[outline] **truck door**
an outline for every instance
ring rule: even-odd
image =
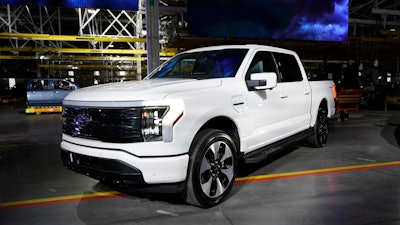
[[[310,112],[311,106],[311,88],[307,80],[303,74],[300,60],[294,55],[274,52],[273,54],[278,73],[278,89],[277,87],[278,94],[282,101],[281,109],[285,112],[284,115],[283,122],[287,128],[287,136],[292,135],[308,128],[311,120],[311,116]]]
[[[287,125],[285,122],[291,113],[286,110],[284,105],[287,99],[282,96],[284,90],[281,84],[278,84],[276,88],[263,90],[254,90],[248,87],[247,98],[247,103],[248,108],[246,112],[247,124],[250,131],[248,142],[247,150],[250,151],[257,149],[268,144],[272,143],[281,138],[287,133]],[[278,72],[272,53],[267,51],[258,51],[254,56],[246,73],[245,78],[246,81],[250,79],[250,75],[254,73],[271,72],[279,73]]]

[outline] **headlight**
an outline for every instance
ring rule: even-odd
[[[146,142],[151,141],[161,141],[162,139],[162,120],[163,118],[166,114],[168,110],[168,107],[164,106],[166,107],[146,107],[142,109],[142,131],[143,137]]]

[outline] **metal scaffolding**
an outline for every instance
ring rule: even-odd
[[[146,7],[145,0],[139,0],[138,11],[100,9],[66,8],[57,8],[20,5],[0,5],[0,40],[1,46],[10,46],[0,48],[0,59],[38,59],[38,66],[50,68],[55,64],[60,68],[67,68],[67,65],[74,64],[74,57],[60,57],[66,54],[78,54],[80,60],[84,60],[88,68],[92,67],[99,66],[99,61],[104,61],[100,64],[107,66],[110,60],[125,61],[122,63],[132,65],[128,68],[136,68],[136,78],[141,80],[142,72],[142,61],[147,60],[148,54],[146,50],[146,37],[149,26],[149,21],[153,20],[152,25],[157,24],[155,28],[158,31],[158,15],[152,14],[152,18],[146,18]],[[151,38],[156,40],[151,44],[156,46],[157,52],[160,52],[158,32]],[[169,57],[176,52],[163,49],[161,56]],[[156,57],[159,61],[159,56],[156,52]],[[42,63],[47,60],[47,63]]]

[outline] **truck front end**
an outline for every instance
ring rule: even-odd
[[[186,176],[188,160],[187,150],[189,144],[186,138],[172,137],[174,126],[183,115],[182,103],[178,100],[118,102],[112,101],[99,102],[93,101],[89,102],[73,100],[74,95],[64,101],[63,114],[63,133],[61,145],[61,157],[64,165],[74,171],[107,182],[129,184],[139,186],[146,186],[160,184],[176,184],[180,187]]]

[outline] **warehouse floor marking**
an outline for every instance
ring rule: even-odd
[[[331,168],[311,170],[291,172],[273,174],[261,175],[242,177],[236,178],[235,183],[237,184],[257,182],[261,182],[271,180],[286,179],[310,176],[315,176],[327,174],[339,173],[386,168],[396,167],[400,167],[400,161],[395,161],[393,162],[389,162],[369,164],[350,166]],[[17,201],[0,203],[0,210],[20,208],[35,206],[76,202],[100,199],[121,197],[128,195],[123,193],[115,191],[111,191],[109,192],[100,192],[81,194],[37,199]]]
[[[109,192],[100,192],[80,194],[64,196],[46,198],[27,200],[18,201],[10,202],[0,203],[0,210],[4,209],[19,208],[31,206],[37,206],[44,205],[57,204],[83,201],[99,199],[112,198],[124,196],[126,196],[126,194],[115,191],[111,191]]]
[[[302,171],[291,172],[274,174],[260,175],[244,177],[240,178],[236,178],[235,183],[239,183],[260,182],[270,180],[293,178],[309,176],[313,176],[327,174],[356,171],[365,170],[377,169],[395,167],[400,167],[400,161],[395,161],[393,162],[377,163],[371,164],[367,164],[351,166],[340,167],[332,168],[321,169]]]

